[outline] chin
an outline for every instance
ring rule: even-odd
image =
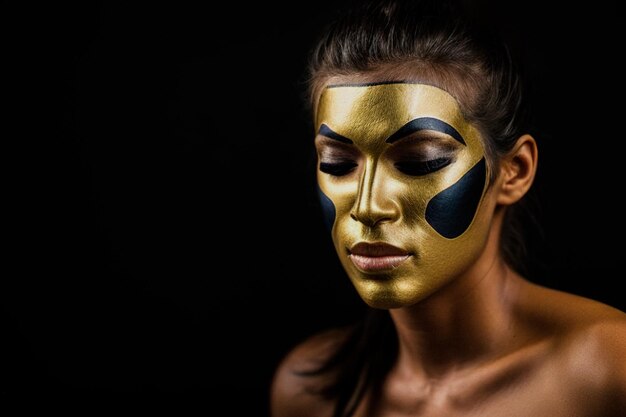
[[[377,309],[382,309],[387,310],[405,307],[408,306],[397,300],[389,299],[368,299],[362,298],[368,306]]]
[[[443,282],[431,282],[430,285],[405,277],[400,276],[372,279],[368,279],[361,276],[352,276],[352,282],[359,295],[368,306],[378,309],[393,309],[407,307],[414,305],[426,299],[440,288]]]
[[[429,295],[425,294],[422,296],[413,294],[409,297],[405,296],[400,296],[396,294],[375,294],[370,293],[366,294],[360,294],[361,297],[366,304],[371,307],[377,309],[393,309],[407,307],[418,303]]]

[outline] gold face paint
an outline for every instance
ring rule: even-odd
[[[379,308],[395,308],[413,304],[423,299],[462,273],[477,259],[485,245],[492,213],[483,207],[487,174],[484,150],[479,131],[463,118],[458,102],[444,90],[424,84],[394,82],[390,83],[328,86],[322,93],[316,116],[318,163],[318,183],[322,199],[331,216],[332,238],[341,263],[358,292],[367,304]]]

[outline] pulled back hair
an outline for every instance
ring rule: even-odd
[[[529,105],[520,61],[514,59],[514,52],[497,32],[495,26],[490,27],[459,6],[459,2],[445,1],[411,1],[384,0],[364,2],[361,7],[347,8],[345,13],[327,27],[312,52],[309,62],[309,102],[313,106],[325,81],[331,76],[367,72],[386,67],[392,74],[395,68],[408,70],[417,75],[422,74],[449,89],[459,102],[466,118],[477,126],[483,135],[489,162],[494,169],[500,157],[510,151],[518,138],[529,130]]]
[[[311,53],[308,68],[308,102],[312,114],[322,89],[331,76],[366,73],[381,70],[396,78],[408,73],[423,78],[449,91],[458,101],[465,118],[476,126],[482,134],[492,181],[497,174],[500,159],[511,150],[520,136],[532,131],[525,69],[521,68],[519,50],[515,50],[515,40],[507,38],[502,30],[491,20],[459,0],[382,0],[349,2],[322,32]],[[318,393],[336,401],[335,417],[351,415],[364,393],[371,390],[375,392],[396,357],[397,342],[392,322],[386,311],[368,309],[368,318],[354,328],[346,341],[325,364],[311,373],[316,374],[328,372],[338,376]],[[524,224],[518,217],[527,207],[521,202],[507,209],[501,240],[501,251],[506,262],[522,274],[526,274],[524,235],[520,229]]]

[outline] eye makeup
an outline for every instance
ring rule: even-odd
[[[334,176],[342,176],[346,175],[352,171],[353,169],[357,167],[356,163],[349,161],[338,161],[336,162],[320,162],[320,171]]]
[[[347,145],[342,141],[339,142],[335,139],[332,140],[320,135],[316,141],[316,147],[318,152],[319,166],[319,170],[324,173],[334,176],[343,176],[348,174],[358,166],[359,152],[353,146]]]
[[[389,158],[398,171],[410,176],[423,176],[438,171],[454,162],[459,143],[443,134],[431,133],[423,131],[395,141],[383,155],[383,158]],[[326,137],[321,137],[316,142],[319,160],[319,168],[321,172],[334,176],[343,176],[348,174],[357,167],[360,154],[356,147],[337,142],[336,139],[330,140]]]
[[[454,162],[459,147],[458,142],[445,135],[434,132],[426,132],[422,131],[418,133],[396,141],[387,152],[388,156],[393,162],[395,167],[401,172],[407,175],[414,176],[420,176],[429,174],[437,171],[449,165]]]

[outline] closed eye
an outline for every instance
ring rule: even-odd
[[[357,163],[350,161],[342,161],[340,162],[320,162],[319,167],[320,171],[334,176],[341,176],[346,175],[352,171],[357,167]]]
[[[423,176],[438,171],[453,162],[453,157],[440,157],[424,161],[416,160],[399,161],[394,163],[394,166],[401,172],[407,175],[414,176]]]

